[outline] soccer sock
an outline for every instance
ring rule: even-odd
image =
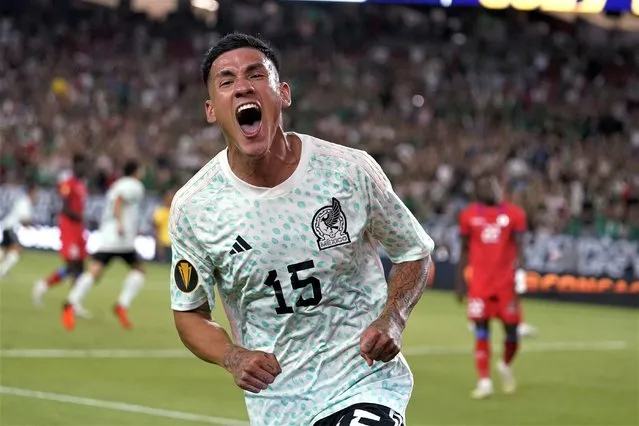
[[[510,365],[518,349],[518,336],[515,327],[515,334],[507,333],[506,338],[504,344],[504,351],[503,360],[506,365]]]
[[[91,289],[94,283],[94,278],[89,272],[85,272],[76,280],[75,284],[69,294],[68,299],[69,303],[75,306],[80,305],[88,293]]]
[[[476,366],[480,379],[489,378],[489,369],[490,353],[489,342],[486,340],[477,340],[476,343],[475,356]]]
[[[0,266],[0,276],[2,276],[6,274],[19,260],[20,256],[18,252],[11,250],[13,251],[9,251],[5,258]]]
[[[138,295],[144,284],[144,274],[137,270],[131,270],[127,276],[124,281],[121,293],[120,293],[118,301],[118,305],[125,308],[129,308],[130,305],[134,298]]]
[[[478,373],[480,379],[484,379],[489,378],[490,347],[489,342],[489,331],[485,326],[481,326],[477,323],[476,328],[475,362]]]
[[[66,277],[68,273],[67,269],[65,267],[61,267],[61,268],[55,271],[50,275],[46,278],[45,283],[46,281],[47,286],[51,287],[61,283]]]

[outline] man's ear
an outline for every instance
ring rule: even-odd
[[[208,123],[212,124],[216,122],[216,115],[214,107],[212,102],[210,99],[205,102],[205,110],[207,121]]]
[[[280,95],[282,102],[284,108],[288,108],[292,103],[291,91],[290,87],[286,82],[282,82],[281,84],[280,82]]]

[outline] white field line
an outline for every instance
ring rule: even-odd
[[[88,358],[125,358],[133,359],[138,358],[145,359],[156,358],[161,359],[184,358],[195,357],[185,349],[143,349],[139,350],[121,349],[99,349],[91,350],[69,349],[5,349],[0,351],[0,358]],[[522,343],[522,352],[535,353],[553,352],[592,351],[616,351],[628,348],[628,343],[624,341],[597,341],[595,342],[542,342],[538,343],[526,342]],[[456,355],[464,355],[472,353],[472,345],[464,346],[423,346],[407,347],[402,350],[403,354],[409,356]]]
[[[623,350],[628,347],[628,343],[624,341],[600,341],[596,342],[561,342],[531,343],[525,342],[521,343],[521,353],[528,353],[563,352],[583,351],[587,352],[596,351],[614,351]],[[472,344],[467,346],[447,347],[431,347],[425,346],[409,347],[402,350],[403,355],[414,356],[439,355],[463,355],[472,354],[473,350]]]
[[[174,419],[184,421],[189,421],[212,424],[222,426],[249,426],[248,422],[233,419],[218,417],[214,417],[192,413],[161,409],[132,404],[80,397],[68,395],[30,390],[10,387],[0,386],[0,394],[66,403],[133,413],[144,414],[152,416]]]

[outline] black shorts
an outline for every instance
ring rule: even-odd
[[[4,248],[12,246],[15,244],[18,244],[18,240],[16,235],[14,231],[9,229],[7,229],[2,231],[2,240],[0,243],[0,247]]]
[[[97,252],[92,256],[94,260],[99,262],[106,266],[110,263],[112,259],[116,258],[120,258],[130,266],[133,267],[139,264],[140,262],[138,255],[136,251],[131,251],[127,252]]]
[[[371,426],[405,426],[404,420],[400,414],[385,406],[376,404],[364,403],[355,404],[316,422],[313,426],[348,426],[352,425]]]

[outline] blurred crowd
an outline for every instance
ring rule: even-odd
[[[159,191],[179,185],[226,145],[218,128],[205,123],[203,105],[207,95],[199,75],[199,63],[208,46],[224,33],[234,30],[259,33],[274,43],[282,58],[282,78],[291,84],[295,103],[284,115],[287,128],[369,151],[382,164],[399,194],[421,220],[453,220],[457,211],[473,196],[473,177],[490,170],[502,179],[506,197],[527,209],[531,227],[539,232],[639,238],[639,37],[635,34],[604,30],[582,22],[568,23],[539,14],[507,12],[491,13],[475,9],[414,8],[401,6],[235,1],[222,3],[216,26],[210,27],[187,13],[179,13],[162,22],[151,22],[140,16],[96,8],[57,10],[31,8],[28,14],[2,16],[0,23],[0,182],[18,182],[29,174],[45,184],[54,184],[75,152],[86,152],[95,164],[90,180],[92,192],[104,192],[128,157],[140,158],[146,165],[146,187]]]

